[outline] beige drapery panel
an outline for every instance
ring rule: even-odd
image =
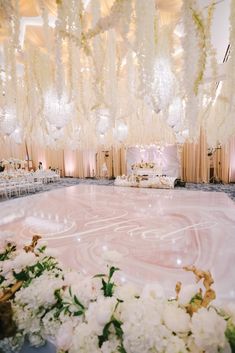
[[[13,158],[17,158],[23,160],[27,159],[26,158],[26,145],[24,144],[19,145],[14,143],[12,143],[7,139],[9,138],[0,138],[0,160],[4,158],[7,159],[13,157]]]
[[[230,140],[229,145],[229,156],[228,160],[229,170],[229,181],[231,182],[235,182],[235,136]]]
[[[105,162],[107,168],[107,172],[106,176],[111,177],[126,174],[126,147],[119,148],[115,147],[108,149],[100,149],[97,151],[91,150],[83,151],[61,150],[57,151],[39,147],[35,144],[26,143],[21,145],[13,143],[7,139],[0,139],[0,159],[14,157],[12,158],[27,159],[27,150],[30,159],[33,163],[33,168],[36,169],[40,160],[42,162],[45,169],[50,167],[60,169],[62,176],[67,176],[83,178],[88,177],[103,177],[102,168]],[[207,145],[205,136],[202,132],[198,143],[184,143],[181,154],[181,161],[182,179],[188,182],[208,182],[210,178],[210,168],[213,168],[214,176],[226,183],[231,182],[235,182],[235,136],[225,145],[214,152],[212,159],[207,156]]]
[[[198,183],[203,182],[208,182],[209,178],[209,173],[208,171],[209,167],[209,163],[207,153],[207,144],[205,134],[201,132],[198,143],[185,143],[183,146],[181,159],[182,171],[182,179],[188,182],[194,182]]]

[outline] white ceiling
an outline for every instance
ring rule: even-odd
[[[211,34],[212,38],[212,43],[215,48],[217,52],[217,57],[218,63],[222,63],[227,48],[229,43],[229,30],[230,4],[231,0],[216,0],[216,5],[214,14],[213,19]],[[207,7],[211,2],[211,0],[198,0],[198,2],[205,12]]]

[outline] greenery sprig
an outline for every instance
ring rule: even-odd
[[[73,316],[79,316],[84,315],[85,311],[85,306],[81,303],[77,297],[77,296],[72,293],[71,287],[69,287],[69,294],[71,298],[71,301],[65,301],[62,296],[61,294],[61,290],[60,289],[56,290],[54,294],[57,300],[57,302],[54,307],[56,308],[56,311],[54,315],[55,318],[58,318],[62,312],[66,315]],[[75,311],[71,311],[71,306],[75,307],[78,309]]]
[[[30,266],[26,266],[21,272],[17,273],[13,271],[14,278],[18,281],[23,281],[23,287],[28,287],[31,282],[34,278],[39,277],[46,271],[50,271],[55,270],[62,271],[60,267],[58,267],[58,263],[56,259],[50,256],[46,256],[41,260],[36,262],[34,265]]]
[[[106,274],[98,274],[94,276],[94,278],[98,278],[101,277],[102,279],[102,288],[105,297],[111,297],[113,296],[113,292],[115,285],[115,283],[113,282],[111,282],[112,277],[115,272],[120,270],[121,269],[111,266],[109,272],[108,279],[109,280],[105,281],[104,277],[108,277],[107,276]]]
[[[3,252],[1,253],[0,254],[0,261],[4,261],[10,259],[11,254],[16,251],[16,245],[14,243],[8,242],[10,243],[7,243],[5,248]]]

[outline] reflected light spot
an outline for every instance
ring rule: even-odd
[[[182,260],[179,258],[178,257],[176,261],[178,265],[181,265],[182,264]]]

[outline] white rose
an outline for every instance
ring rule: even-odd
[[[189,314],[187,314],[185,310],[179,307],[177,302],[173,301],[175,302],[169,302],[165,307],[163,313],[163,319],[165,324],[172,332],[181,333],[185,333],[189,331],[190,327],[190,318]]]

